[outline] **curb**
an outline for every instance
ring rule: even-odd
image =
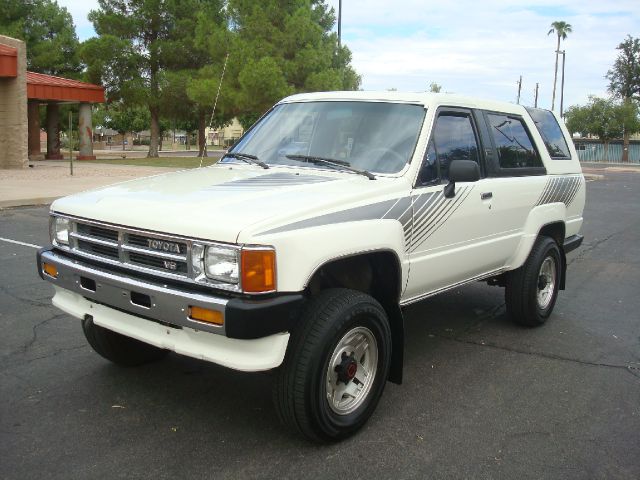
[[[28,198],[24,199],[0,200],[0,210],[18,207],[41,206],[50,204],[62,196],[56,196],[54,197]]]
[[[583,175],[586,181],[602,180],[606,177],[604,175],[588,173],[583,173]]]

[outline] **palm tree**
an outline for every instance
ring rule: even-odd
[[[570,24],[563,21],[556,21],[551,23],[551,28],[548,32],[548,36],[549,35],[555,32],[557,36],[557,43],[556,52],[555,67],[553,88],[552,103],[552,110],[554,109],[555,103],[556,89],[558,69],[558,62],[560,47],[560,41],[567,38],[568,34],[572,32],[572,27]]]

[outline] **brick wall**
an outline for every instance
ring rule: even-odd
[[[0,168],[25,168],[28,164],[28,152],[27,148],[28,140],[27,105],[26,62],[26,48],[24,42],[8,37],[0,35],[0,43],[18,49],[17,64],[17,78],[0,78]]]

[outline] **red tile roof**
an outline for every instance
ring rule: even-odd
[[[105,103],[104,88],[100,86],[84,82],[32,72],[27,72],[27,93],[29,99],[50,100],[77,102]]]

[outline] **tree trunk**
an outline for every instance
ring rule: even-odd
[[[158,75],[160,70],[159,55],[157,42],[158,38],[158,28],[159,16],[152,14],[150,18],[151,25],[151,29],[148,46],[149,53],[150,97],[149,107],[151,119],[150,134],[150,143],[147,157],[152,158],[159,158],[158,148],[160,131],[159,118],[159,109],[158,100],[160,96]]]
[[[206,121],[205,114],[202,110],[200,113],[199,111],[198,126],[198,147],[199,151],[198,156],[202,158],[205,154],[206,140],[205,130],[206,126]]]
[[[553,111],[555,106],[556,88],[557,83],[558,63],[559,55],[560,39],[560,35],[558,35],[557,40],[556,55],[555,62],[554,79],[553,86],[552,103],[551,110]]]
[[[156,106],[150,106],[151,125],[150,130],[150,143],[147,158],[158,158],[159,156],[158,150],[159,132],[159,108]]]
[[[630,137],[629,133],[625,129],[623,136],[623,144],[622,159],[622,163],[628,163],[629,161],[629,143]]]
[[[126,136],[126,132],[122,133],[122,150],[124,151],[126,150],[125,146]]]

